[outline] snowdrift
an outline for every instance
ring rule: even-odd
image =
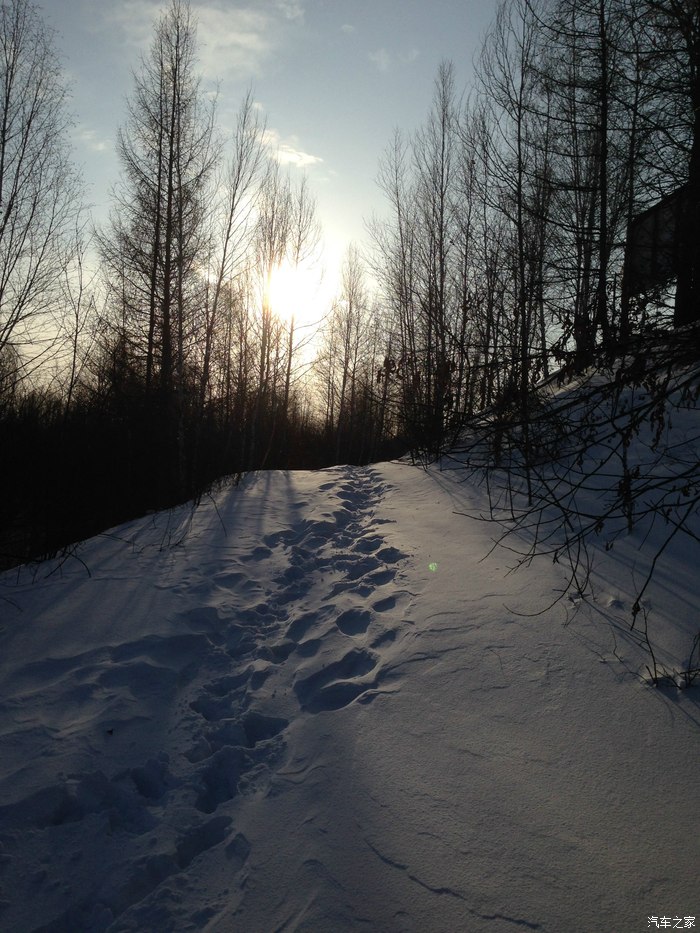
[[[643,542],[630,540],[593,563],[591,596],[571,593],[563,567],[548,560],[510,572],[517,561],[505,548],[492,550],[494,527],[463,516],[488,512],[484,491],[464,481],[464,473],[391,464],[305,473],[259,473],[188,508],[130,523],[82,544],[73,556],[0,576],[0,927],[5,931],[111,931],[436,931],[637,931],[662,916],[687,923],[700,909],[697,884],[700,709],[697,689],[650,688],[646,671],[648,652],[628,623],[634,592],[628,564]],[[697,620],[697,570],[675,552],[645,594],[674,650]]]

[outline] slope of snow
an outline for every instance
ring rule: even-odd
[[[190,509],[152,516],[86,542],[73,558],[0,576],[0,928],[4,931],[247,931],[542,931],[645,930],[652,916],[684,920],[699,914],[700,690],[652,689],[645,679],[646,654],[628,625],[632,583],[615,565],[601,562],[591,602],[558,598],[565,584],[563,568],[544,562],[511,574],[508,551],[489,552],[493,528],[461,515],[485,510],[484,496],[457,472],[424,471],[398,463],[306,473],[259,473]],[[680,554],[649,592],[671,632],[698,624],[697,569]]]

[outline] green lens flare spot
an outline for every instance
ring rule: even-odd
[[[434,562],[430,562],[432,563],[429,563],[428,568],[431,572],[436,572],[438,568],[438,564]]]

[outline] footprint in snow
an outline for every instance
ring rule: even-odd
[[[365,580],[369,582],[374,586],[382,586],[391,582],[396,577],[396,571],[391,569],[379,569],[366,575]]]
[[[396,639],[399,629],[389,629],[379,634],[370,645],[374,649],[378,649],[393,643]]]
[[[224,640],[222,630],[224,626],[218,610],[213,607],[203,606],[180,612],[180,617],[191,631],[205,637],[211,645],[217,646],[222,644]]]
[[[353,608],[341,613],[336,620],[336,627],[344,634],[350,636],[355,636],[363,634],[366,632],[371,622],[371,614],[368,610]]]
[[[232,821],[228,816],[217,816],[204,823],[191,829],[181,837],[176,846],[175,853],[175,860],[179,869],[183,870],[187,868],[197,856],[219,844],[227,838]]]
[[[335,604],[327,604],[316,610],[306,612],[294,619],[289,625],[286,631],[286,637],[296,643],[300,643],[313,628],[319,626],[331,618],[335,611]]]
[[[376,556],[386,564],[393,564],[407,557],[407,555],[396,548],[391,546],[380,549],[377,553]]]
[[[121,829],[140,836],[152,829],[157,822],[149,811],[160,802],[174,782],[165,759],[148,761],[145,765],[125,771],[110,779],[101,771],[76,775],[57,784],[45,787],[10,805],[0,808],[0,821],[8,828],[17,829],[31,827],[42,830],[47,830],[73,823],[78,823],[92,814],[106,813],[110,831]]]
[[[309,639],[298,644],[296,648],[296,653],[302,657],[312,657],[317,654],[322,645],[322,639],[318,638],[313,639]]]
[[[316,713],[344,708],[373,684],[360,679],[375,669],[378,659],[364,649],[354,648],[337,661],[333,662],[316,672],[296,682],[294,689],[302,709],[312,713]]]
[[[189,704],[191,709],[200,715],[208,722],[215,722],[226,718],[230,718],[232,714],[232,698],[226,695],[219,698],[215,698],[210,696],[202,695]]]
[[[225,854],[227,859],[231,864],[231,870],[235,872],[239,871],[243,866],[248,858],[251,850],[251,846],[249,841],[242,833],[238,833],[229,844],[225,847]]]
[[[255,711],[249,711],[241,717],[222,720],[216,727],[205,732],[199,739],[196,745],[185,756],[191,763],[196,764],[209,759],[225,748],[253,749],[273,740],[289,725],[285,718],[268,716]]]
[[[245,750],[239,747],[224,746],[212,756],[206,768],[200,773],[200,791],[195,801],[195,807],[201,812],[208,814],[214,813],[220,805],[234,798],[239,793],[239,781],[242,776],[252,765]]]
[[[395,596],[391,595],[376,601],[372,606],[373,610],[379,613],[383,613],[394,609],[397,604],[397,600]]]
[[[167,882],[174,876],[187,869],[195,859],[222,843],[227,842],[224,852],[232,874],[238,873],[244,866],[251,852],[251,845],[242,833],[231,834],[231,818],[217,815],[202,824],[190,828],[178,838],[173,847],[138,859],[115,870],[93,893],[89,899],[72,904],[48,926],[41,928],[48,930],[103,930],[114,925],[125,930],[155,929],[154,916],[170,915],[173,894]],[[162,911],[158,906],[159,899],[168,904]]]
[[[240,560],[244,562],[260,562],[268,559],[273,554],[270,548],[266,546],[256,546],[251,552],[240,556]]]
[[[274,717],[265,715],[256,711],[248,711],[243,718],[242,724],[246,739],[248,748],[253,748],[276,737],[289,725],[288,720],[281,717]]]
[[[262,539],[266,548],[273,549],[281,545],[284,547],[289,547],[298,543],[304,537],[304,530],[297,528],[285,529],[267,535]]]
[[[367,556],[366,557],[354,560],[346,565],[345,574],[347,579],[354,581],[381,567],[380,563],[375,557]]]
[[[285,641],[278,644],[261,645],[255,656],[259,659],[265,660],[277,665],[283,663],[292,653],[297,647],[296,642],[292,641]]]

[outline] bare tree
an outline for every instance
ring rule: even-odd
[[[122,179],[114,194],[115,203],[109,229],[99,237],[114,303],[136,353],[144,358],[147,389],[157,388],[167,398],[181,385],[193,336],[192,323],[193,291],[199,289],[197,266],[207,255],[205,216],[207,186],[218,154],[213,143],[213,109],[205,103],[196,71],[196,32],[189,5],[183,0],[173,0],[157,24],[151,49],[134,78],[134,93],[129,102],[128,120],[118,134],[118,150],[122,165]]]
[[[655,108],[647,115],[654,127],[658,158],[663,160],[666,175],[685,186],[679,233],[679,268],[676,299],[675,324],[682,325],[700,320],[700,3],[696,0],[644,0],[640,12],[640,26],[646,37],[648,73],[647,81],[658,92],[654,99]]]
[[[196,67],[196,28],[187,0],[173,0],[156,25],[151,49],[134,78],[134,92],[128,104],[128,119],[118,135],[118,151],[122,165],[122,179],[115,192],[110,225],[99,237],[115,321],[117,343],[144,365],[145,391],[152,414],[159,460],[156,480],[165,489],[185,491],[186,451],[185,433],[188,411],[197,400],[196,365],[201,337],[199,311],[204,301],[201,271],[209,254],[207,215],[207,197],[218,154],[214,136],[214,108],[204,97]]]
[[[279,323],[275,317],[271,301],[273,274],[285,258],[289,241],[292,197],[288,177],[283,175],[278,162],[273,160],[268,163],[268,169],[259,195],[257,208],[258,216],[255,238],[256,264],[260,296],[259,345],[256,401],[250,431],[250,463],[257,463],[264,454],[262,446],[263,420],[269,420],[268,447],[276,412],[276,402],[275,391],[280,360]]]
[[[391,345],[391,352],[387,353],[380,374],[386,389],[392,380],[398,383],[398,401],[399,417],[407,434],[411,437],[413,451],[421,447],[421,405],[417,390],[420,384],[420,371],[418,359],[418,334],[416,305],[417,283],[417,227],[410,161],[411,155],[411,142],[397,129],[380,162],[377,182],[389,205],[388,219],[373,219],[368,227],[373,241],[372,265],[373,271],[382,289],[394,339],[388,341]]]
[[[77,250],[73,263],[64,271],[63,284],[63,302],[65,310],[62,337],[67,349],[68,355],[63,393],[64,397],[64,421],[68,418],[76,388],[79,383],[82,371],[95,341],[94,326],[97,319],[96,308],[96,299],[94,286],[99,272],[90,266],[88,257],[92,242],[92,237],[88,231],[88,220],[79,217],[75,232]]]
[[[305,177],[295,186],[276,159],[271,159],[258,196],[255,242],[256,267],[259,285],[260,309],[258,332],[259,359],[255,407],[251,427],[250,462],[267,462],[275,437],[279,441],[278,428],[283,425],[282,444],[285,440],[288,409],[290,404],[293,361],[295,349],[295,314],[291,315],[288,323],[282,320],[273,304],[273,282],[280,269],[287,268],[294,270],[314,253],[318,245],[320,230],[316,217],[316,206]]]
[[[399,357],[383,370],[402,381],[404,417],[411,433],[415,435],[417,446],[435,456],[442,444],[454,399],[451,385],[462,333],[464,303],[459,295],[465,277],[457,269],[464,256],[461,238],[469,228],[459,222],[463,206],[459,201],[459,106],[456,99],[454,67],[447,61],[440,66],[435,82],[432,106],[424,125],[408,142],[397,134],[380,167],[379,183],[391,205],[391,220],[372,225],[377,257],[374,263],[392,306],[400,341]]]
[[[231,152],[221,180],[215,188],[221,200],[214,206],[210,242],[211,254],[205,288],[201,373],[200,378],[200,408],[204,405],[211,378],[211,361],[214,341],[220,321],[220,310],[224,288],[231,295],[237,280],[243,281],[249,271],[255,228],[255,210],[262,173],[265,165],[263,139],[264,125],[255,108],[252,93],[248,92],[240,108],[231,143]]]
[[[347,252],[342,266],[340,294],[332,309],[325,336],[326,351],[329,359],[331,372],[328,382],[328,391],[332,395],[325,408],[332,413],[330,428],[335,432],[335,460],[340,462],[355,416],[360,365],[367,362],[369,320],[368,315],[368,297],[362,264],[357,247],[351,245]]]
[[[291,217],[287,255],[287,261],[293,269],[298,271],[303,263],[309,261],[317,252],[320,240],[321,230],[317,218],[316,203],[309,190],[307,179],[305,175],[296,190],[292,192],[291,209]],[[288,322],[287,356],[283,400],[283,410],[285,414],[285,430],[289,404],[295,347],[295,328],[297,309],[293,309]]]
[[[26,0],[7,0],[0,9],[0,353],[11,347],[16,355],[4,353],[5,360],[13,359],[20,367],[42,360],[54,343],[56,332],[51,319],[60,305],[61,283],[75,252],[76,218],[80,210],[81,182],[71,162],[67,133],[70,124],[66,87],[54,46],[54,35],[41,18],[38,8]]]

